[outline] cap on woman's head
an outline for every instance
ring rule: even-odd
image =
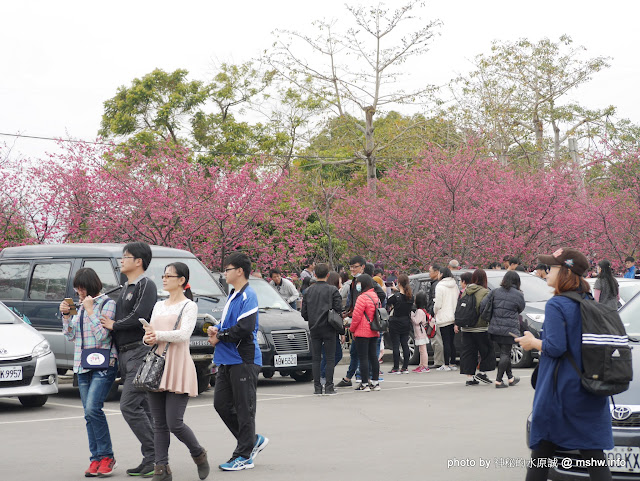
[[[560,266],[564,266],[568,268],[577,275],[582,276],[589,270],[589,263],[586,257],[582,253],[575,249],[569,248],[560,248],[551,255],[539,255],[538,258],[539,262],[552,266],[556,265]]]

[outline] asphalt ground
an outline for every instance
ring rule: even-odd
[[[525,478],[524,463],[530,454],[525,443],[525,422],[530,411],[534,392],[529,383],[531,369],[513,370],[523,380],[516,386],[501,390],[486,384],[466,387],[459,371],[401,375],[385,374],[381,392],[356,392],[351,388],[340,388],[338,396],[314,396],[312,383],[299,383],[277,374],[269,380],[260,377],[258,389],[257,431],[270,439],[269,446],[256,458],[255,469],[237,472],[221,472],[216,466],[231,457],[235,441],[213,409],[213,388],[190,401],[184,418],[208,452],[212,470],[208,479],[265,480],[391,480],[421,478],[436,480],[512,480]],[[17,399],[0,398],[0,481],[80,480],[89,463],[88,445],[82,408],[77,389],[63,383],[58,394],[50,397],[46,405],[40,408],[23,408]],[[105,404],[116,458],[118,465],[112,477],[118,479],[136,479],[126,476],[125,470],[138,464],[141,459],[139,444],[122,417],[117,400]],[[172,436],[170,460],[174,480],[198,480],[196,469],[185,446]],[[336,382],[347,370],[342,363],[336,370]],[[381,367],[386,373],[392,366],[386,361]]]

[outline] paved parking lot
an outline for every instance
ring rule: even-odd
[[[386,375],[380,392],[363,393],[343,388],[338,396],[313,396],[311,383],[302,384],[276,374],[272,380],[259,379],[257,430],[270,438],[270,444],[257,459],[254,470],[226,473],[214,469],[208,479],[313,480],[345,480],[350,479],[391,480],[422,477],[438,480],[511,480],[524,478],[524,468],[514,466],[530,455],[525,443],[525,420],[531,408],[533,391],[529,383],[530,369],[514,371],[523,379],[519,385],[501,391],[490,385],[466,386],[459,372],[433,372],[422,374]],[[63,384],[58,393],[42,408],[25,409],[14,399],[0,399],[0,479],[13,481],[64,480],[81,479],[89,461],[83,414],[77,389]],[[190,401],[185,418],[209,453],[212,466],[228,460],[236,443],[212,408],[213,389]],[[120,414],[118,401],[105,404],[118,465],[113,478],[126,479],[125,469],[136,466],[141,459],[139,445]],[[176,480],[197,480],[196,469],[185,446],[173,437],[169,459]],[[346,365],[336,368],[336,380],[346,372]],[[385,363],[381,367],[387,372],[391,364]]]

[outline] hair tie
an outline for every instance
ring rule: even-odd
[[[187,289],[191,289],[191,287],[189,283],[187,283],[184,288],[185,292]]]

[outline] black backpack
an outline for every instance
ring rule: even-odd
[[[455,312],[455,324],[460,327],[473,327],[477,324],[479,317],[475,295],[464,294],[459,298]]]
[[[616,309],[597,302],[591,298],[585,298],[577,292],[563,292],[562,295],[580,303],[580,309],[582,320],[582,342],[581,349],[583,370],[580,371],[573,356],[567,351],[563,357],[567,357],[580,376],[582,385],[587,391],[600,396],[609,396],[626,391],[633,377],[632,366],[632,354],[625,328]]]

